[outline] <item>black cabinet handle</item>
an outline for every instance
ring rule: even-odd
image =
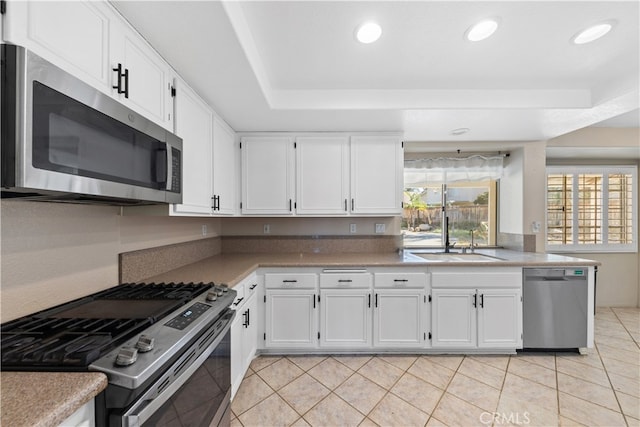
[[[477,307],[477,294],[474,294],[473,297],[473,307]]]
[[[344,202],[344,209],[346,213],[348,209],[347,204],[347,199],[345,199]]]
[[[368,308],[372,307],[371,306],[371,294],[368,294]]]
[[[394,282],[408,282],[408,279],[394,279]]]
[[[255,285],[254,283],[251,287],[250,285],[250,290],[252,290],[256,288],[257,286],[257,282]]]
[[[247,324],[246,326],[247,328],[250,324],[250,309],[247,309],[246,314],[246,320]]]
[[[293,279],[291,280],[282,280],[283,283],[297,283],[297,280]]]
[[[350,279],[339,279],[338,282],[341,283],[352,283],[352,280]]]
[[[351,201],[351,209],[353,212],[354,208],[354,198],[352,198]]]
[[[376,292],[375,297],[375,306],[377,309],[378,305],[378,295]]]
[[[248,326],[248,310],[243,313],[244,320],[243,325],[246,329]]]
[[[316,301],[315,296],[314,294],[313,301],[313,307],[315,310],[316,306]]]
[[[480,307],[482,307],[483,309],[484,305],[484,294],[481,294],[480,297]]]
[[[117,73],[117,85],[111,87],[114,89],[117,89],[117,94],[124,94],[127,99],[129,94],[128,88],[129,89],[128,81],[129,83],[129,70],[124,68],[124,71],[121,63],[118,63],[117,67],[111,69]],[[124,78],[124,84],[122,83]]]
[[[236,306],[238,306],[240,302],[245,298],[242,297],[235,302],[234,303],[233,305]]]
[[[292,201],[293,200],[289,199],[289,210],[291,213],[292,209]]]

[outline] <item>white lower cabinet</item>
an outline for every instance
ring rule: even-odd
[[[460,268],[432,272],[432,347],[440,349],[513,349],[522,348],[522,274],[520,268],[498,269],[469,269]],[[482,287],[469,286],[471,284],[482,285]]]
[[[429,288],[429,276],[423,271],[414,271],[407,269],[382,269],[374,273],[374,326],[373,330],[374,338],[373,342],[375,347],[398,348],[417,348],[426,346],[428,305],[425,291]]]
[[[266,346],[272,348],[302,348],[315,347],[317,342],[316,290],[290,290],[266,289]]]
[[[250,364],[256,353],[257,347],[257,332],[259,321],[257,305],[258,305],[257,289],[258,285],[257,279],[255,273],[234,287],[238,294],[232,306],[236,312],[236,316],[233,321],[231,327],[231,383],[232,387],[231,396],[233,398],[239,387]]]
[[[95,400],[91,399],[58,425],[66,427],[93,427],[96,425],[95,418]]]

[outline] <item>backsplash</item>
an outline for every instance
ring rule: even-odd
[[[323,236],[222,236],[222,253],[363,253],[367,252],[376,253],[394,252],[402,247],[402,235],[360,236]]]
[[[134,283],[201,260],[221,253],[221,240],[219,236],[211,238],[139,250],[119,254],[119,283]]]
[[[497,245],[510,250],[525,252],[536,252],[536,235],[532,234],[499,233],[498,232],[497,241]]]

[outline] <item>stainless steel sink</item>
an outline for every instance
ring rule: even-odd
[[[503,259],[487,255],[476,253],[460,253],[452,252],[448,253],[440,252],[418,252],[410,251],[411,254],[432,262],[492,262],[503,261]]]

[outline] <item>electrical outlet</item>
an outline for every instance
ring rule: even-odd
[[[386,228],[385,224],[375,224],[375,233],[379,233],[377,234],[383,233],[385,232]]]
[[[270,224],[264,224],[263,229],[263,233],[266,234],[270,234]]]
[[[202,236],[206,236],[207,234],[207,225],[202,225],[201,229],[202,235]]]
[[[357,232],[357,227],[355,223],[351,223],[350,226],[350,233],[352,233],[352,234]]]
[[[541,228],[541,222],[539,221],[533,221],[531,225],[532,232],[535,233],[539,233]]]

